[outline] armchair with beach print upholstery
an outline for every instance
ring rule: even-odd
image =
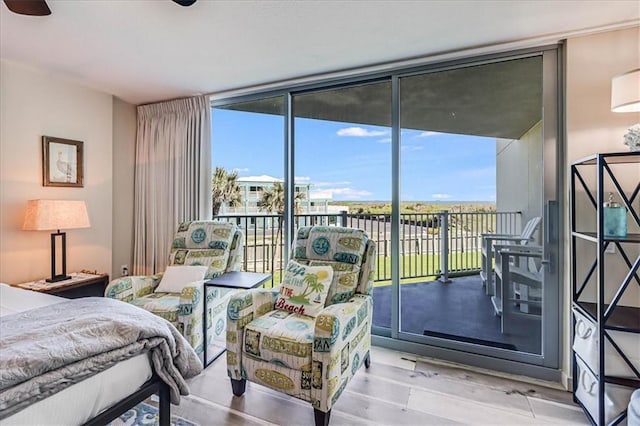
[[[371,294],[376,260],[376,247],[364,231],[352,228],[315,226],[300,228],[297,232],[290,259],[287,265],[282,284],[272,289],[257,289],[235,294],[230,299],[227,310],[227,367],[234,395],[240,396],[244,393],[247,380],[266,386],[311,403],[314,409],[316,425],[328,425],[331,409],[361,364],[370,365],[371,328],[373,303]],[[322,290],[323,280],[328,290]],[[288,284],[294,285],[293,293]]]
[[[112,280],[105,290],[105,296],[133,304],[168,320],[179,330],[200,356],[204,352],[203,339],[203,282],[186,283],[180,293],[164,293],[155,291],[162,278],[163,274],[149,276],[129,276]],[[193,221],[180,224],[172,244],[167,266],[184,265],[208,266],[204,279],[210,279],[229,271],[239,271],[242,267],[244,247],[244,234],[235,224],[218,221]],[[224,347],[224,333],[226,326],[226,305],[229,297],[237,290],[207,287],[207,332],[208,348],[219,340],[218,346]]]

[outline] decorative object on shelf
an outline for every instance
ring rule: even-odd
[[[624,136],[624,144],[628,146],[631,151],[640,151],[640,123],[629,128],[627,133]]]
[[[76,187],[83,187],[83,142],[46,136],[42,136],[43,164],[43,186]]]
[[[627,211],[625,207],[619,203],[614,201],[614,195],[610,192],[608,197],[608,201],[603,204],[604,228],[604,237],[626,237],[627,233]]]
[[[23,227],[24,230],[33,230],[37,231],[46,230],[56,230],[57,232],[51,233],[51,277],[45,281],[49,282],[56,282],[69,279],[70,277],[66,275],[66,233],[59,230],[66,229],[89,228],[90,224],[85,202],[80,200],[28,200]],[[58,237],[61,241],[61,274],[56,274],[57,265],[56,252],[56,240]]]
[[[636,69],[629,72],[616,76],[612,80],[611,103],[611,110],[614,112],[640,112],[640,69]],[[624,143],[628,146],[631,151],[640,151],[640,123],[630,127],[624,138]]]

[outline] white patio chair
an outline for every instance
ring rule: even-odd
[[[525,225],[520,235],[506,234],[482,234],[482,262],[480,275],[486,290],[486,294],[490,296],[494,295],[493,270],[493,260],[494,244],[515,245],[525,245],[532,241],[535,232],[541,220],[541,217],[533,217]]]
[[[495,246],[496,266],[495,264],[496,283],[495,294],[492,299],[496,315],[501,315],[501,329],[503,333],[510,333],[511,317],[517,314],[531,314],[531,304],[541,306],[542,302],[543,271],[542,264],[537,265],[535,259],[542,259],[543,250],[541,246],[533,245],[522,246],[518,245],[504,246]],[[515,311],[515,306],[519,306],[519,311]]]

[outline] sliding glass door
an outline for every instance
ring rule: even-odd
[[[390,264],[391,228],[390,224],[391,208],[391,82],[387,81],[347,86],[335,89],[306,92],[292,97],[295,192],[295,217],[297,226],[315,224],[349,226],[365,230],[377,244],[379,253],[373,292],[374,302],[373,324],[377,327],[389,329],[391,316],[391,285]]]
[[[505,351],[543,355],[542,331],[545,320],[545,304],[556,309],[557,299],[545,300],[543,292],[544,286],[551,286],[557,291],[557,282],[545,282],[543,263],[544,228],[540,220],[543,215],[543,56],[535,56],[455,67],[399,77],[400,121],[401,190],[400,249],[402,262],[400,268],[400,330],[432,344],[444,344],[450,347],[466,347],[500,356],[509,356]],[[527,223],[531,223],[530,235],[523,236]],[[501,240],[496,234],[508,235]]]

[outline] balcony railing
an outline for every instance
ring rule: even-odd
[[[450,275],[464,275],[479,272],[481,263],[481,235],[485,233],[499,233],[518,234],[520,227],[520,212],[489,212],[457,213],[444,210],[437,213],[400,214],[400,280],[439,277],[446,281]],[[279,284],[284,264],[283,226],[278,215],[222,215],[214,218],[235,223],[246,232],[244,259],[244,271],[270,272],[273,276],[271,285]],[[374,281],[391,281],[391,214],[351,214],[343,212],[338,214],[303,214],[295,216],[295,227],[316,225],[353,227],[366,231],[371,239],[378,244],[378,260]]]

